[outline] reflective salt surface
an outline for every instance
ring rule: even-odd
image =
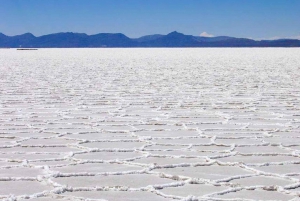
[[[231,49],[207,49],[42,49],[35,51],[0,50],[0,200],[21,200],[30,199],[34,201],[63,200],[86,200],[90,199],[115,201],[134,200],[160,201],[175,200],[299,200],[300,190],[300,49]]]

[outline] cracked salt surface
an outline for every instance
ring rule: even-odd
[[[159,201],[176,200],[196,201],[213,200],[300,200],[300,92],[300,49],[233,49],[215,49],[41,49],[37,52],[19,52],[12,49],[0,51],[0,199],[9,201],[20,200],[45,201],[52,200],[108,200],[112,201],[125,200],[155,200]]]

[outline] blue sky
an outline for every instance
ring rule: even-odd
[[[30,32],[37,36],[58,32],[78,32],[91,34],[100,33],[123,33],[130,37],[138,37],[144,35],[159,33],[166,34],[175,30],[186,34],[197,35],[213,35],[218,36],[223,35],[258,39],[265,38],[300,37],[300,0],[0,0],[0,32],[9,35],[15,35]]]

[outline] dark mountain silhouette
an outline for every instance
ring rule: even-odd
[[[200,42],[196,40],[194,36],[190,35],[185,35],[181,33],[174,31],[164,36],[160,37],[155,40],[148,41],[144,42],[141,43],[141,46],[148,47],[198,47],[200,46]]]
[[[155,34],[153,35],[149,35],[143,36],[139,38],[133,39],[134,41],[141,42],[146,42],[150,41],[155,40],[164,36],[164,35],[159,34]]]
[[[261,41],[261,45],[264,47],[270,47],[268,46],[275,47],[300,47],[300,40],[290,39],[280,39],[278,40],[265,40]]]
[[[211,37],[206,37],[187,35],[175,31],[165,35],[155,34],[133,39],[128,37],[121,33],[102,33],[93,35],[89,35],[82,33],[75,33],[71,32],[51,34],[37,37],[30,33],[14,36],[7,36],[0,32],[0,47],[4,48],[65,48],[78,47],[82,48],[87,47],[300,47],[300,40],[290,39],[268,40],[264,40],[258,41],[245,38],[238,38],[225,36]]]
[[[60,33],[45,35],[40,37],[36,37],[32,42],[32,47],[39,47],[37,48],[48,47],[46,48],[58,47],[62,48],[63,47],[86,47],[89,36],[85,34],[80,33],[76,33],[68,32],[66,33]]]
[[[3,34],[0,34],[0,46],[3,47],[19,47],[23,45],[25,46],[29,46],[31,43],[36,37],[30,33],[24,33],[26,34],[18,35],[10,37]]]
[[[138,43],[135,41],[129,38],[123,34],[119,33],[114,34],[108,33],[102,33],[98,34],[89,36],[88,43],[88,47],[133,47],[137,46]]]

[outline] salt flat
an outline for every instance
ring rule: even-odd
[[[31,200],[36,201],[59,200],[107,200],[111,201],[136,200],[162,201],[173,200],[300,200],[300,49],[271,48],[261,49],[252,48],[172,49],[107,49],[40,49],[36,51],[17,51],[13,49],[0,49],[0,200]]]

